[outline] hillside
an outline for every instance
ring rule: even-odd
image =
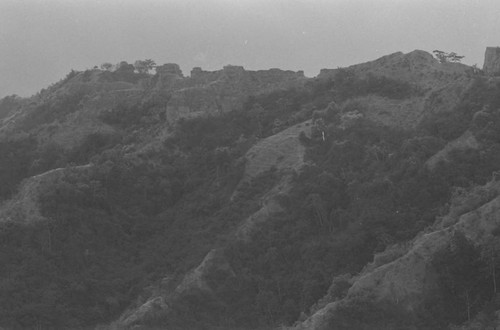
[[[210,72],[195,68],[187,78],[175,63],[156,67],[156,74],[140,73],[125,65],[113,71],[95,69],[72,73],[30,98],[7,97],[0,101],[0,192],[1,264],[6,266],[0,271],[0,327],[50,329],[302,329],[414,329],[483,328],[497,323],[495,311],[500,310],[496,290],[500,251],[496,243],[500,186],[497,181],[500,150],[500,78],[459,63],[441,63],[429,54],[418,50],[406,54],[398,53],[346,68],[324,69],[316,78],[304,78],[304,73],[278,70],[248,71],[236,65]]]

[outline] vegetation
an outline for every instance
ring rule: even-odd
[[[20,181],[32,173],[30,166],[32,160],[36,157],[37,151],[37,144],[35,139],[29,136],[21,136],[9,141],[0,142],[0,153],[3,157],[0,157],[0,182],[3,182],[0,186],[0,200],[10,197],[15,191]]]
[[[334,314],[331,318],[332,321],[328,324],[331,328],[344,330],[355,329],[406,330],[422,328],[426,328],[426,326],[418,323],[418,321],[413,314],[394,303],[389,301],[376,301],[375,298],[368,293],[363,293],[341,304]]]
[[[109,71],[112,69],[113,65],[112,63],[106,62],[102,64],[100,65],[102,66],[100,66],[102,70]]]
[[[421,92],[418,88],[407,82],[400,81],[383,76],[376,76],[372,74],[369,74],[365,77],[359,77],[352,71],[348,69],[339,69],[335,75],[333,81],[334,85],[335,99],[338,101],[343,101],[356,96],[362,96],[370,94],[374,94],[393,99],[402,99],[421,94]]]
[[[446,52],[439,50],[434,50],[433,52],[435,57],[442,63],[450,62],[457,63],[461,61],[464,57],[464,56],[457,55],[455,52],[446,53]]]
[[[0,119],[4,118],[17,108],[21,107],[23,103],[22,98],[14,94],[14,95],[7,96],[1,99],[0,100]]]
[[[362,104],[351,101],[354,97],[373,94],[392,99],[407,99],[423,92],[411,84],[370,74],[362,78],[343,68],[330,81],[312,80],[304,87],[249,97],[242,110],[213,116],[179,120],[167,141],[153,152],[127,153],[123,145],[132,140],[130,133],[149,127],[144,117],[154,117],[154,101],[131,104],[117,104],[99,119],[119,129],[122,135],[91,134],[74,150],[64,150],[55,143],[38,143],[34,136],[22,134],[0,142],[0,198],[11,198],[21,180],[54,168],[67,167],[64,177],[42,190],[40,206],[46,222],[27,225],[9,222],[0,222],[0,325],[9,328],[76,328],[108,323],[133,304],[146,286],[155,289],[166,274],[177,284],[185,273],[197,265],[210,250],[216,247],[231,267],[231,276],[217,271],[206,278],[212,294],[194,290],[178,299],[168,310],[151,314],[143,324],[149,328],[189,329],[262,329],[292,324],[329,302],[345,297],[353,275],[389,246],[401,246],[446,212],[452,192],[488,182],[499,164],[500,87],[479,76],[463,95],[460,104],[449,114],[432,114],[413,132],[383,126],[365,118]],[[378,301],[368,292],[341,303],[329,326],[340,329],[389,329],[438,328],[461,323],[490,310],[496,296],[498,248],[492,243],[486,248],[477,247],[458,233],[451,244],[432,260],[437,286],[436,295],[428,297],[427,308],[412,314],[390,301]],[[244,164],[240,159],[257,140],[277,133],[307,119],[312,119],[313,136],[301,135],[308,165],[293,176],[289,191],[280,197],[281,212],[272,215],[249,240],[235,240],[233,235],[240,222],[261,208],[262,199],[281,179],[282,173],[272,169],[251,180],[243,182]],[[83,84],[61,97],[42,100],[27,116],[24,129],[55,121],[81,109],[82,100],[93,92]],[[424,163],[449,142],[469,130],[480,143],[480,148],[451,152],[447,160],[430,171]],[[114,72],[102,72],[105,77],[133,82],[146,77],[154,62],[131,64],[122,61]],[[377,266],[402,254],[400,250],[378,255]],[[70,164],[90,164],[86,172],[71,168]]]
[[[36,105],[36,107],[29,112],[27,116],[23,121],[23,130],[29,130],[39,125],[51,123],[57,120],[64,120],[63,118],[67,115],[75,112],[81,109],[81,103],[92,91],[90,86],[83,83],[81,84],[75,84],[68,92],[54,100],[48,100]]]
[[[487,266],[481,256],[480,249],[471,242],[460,232],[456,232],[450,244],[442,251],[434,256],[432,263],[436,270],[440,292],[437,295],[440,300],[438,304],[429,301],[429,305],[440,306],[439,310],[434,309],[433,315],[439,314],[439,318],[444,324],[451,323],[460,324],[466,321],[470,321],[473,315],[477,314],[494,295],[490,274],[487,270]]]
[[[137,60],[134,64],[134,66],[138,73],[150,73],[148,72],[156,67],[156,64],[154,60],[150,59],[145,59],[147,60]]]

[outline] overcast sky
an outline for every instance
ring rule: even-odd
[[[418,48],[429,52],[436,49],[465,55],[464,63],[482,66],[485,46],[500,46],[500,1],[494,0],[220,0],[0,0],[0,97],[12,94],[28,96],[64,77],[71,69],[84,70],[105,62],[116,63],[123,60],[133,63],[137,59],[153,58],[157,64],[178,63],[186,76],[195,65],[207,70],[217,70],[228,64],[241,65],[250,70],[265,69],[276,67],[293,70],[304,70],[307,76],[316,76],[321,68],[334,68],[365,62],[397,51],[408,52]]]

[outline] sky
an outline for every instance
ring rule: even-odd
[[[205,70],[218,70],[227,65],[241,65],[250,70],[277,68],[289,70],[304,70],[306,76],[315,77],[321,68],[337,68],[368,61],[399,51],[406,53],[416,49],[430,52],[437,49],[465,56],[463,63],[482,67],[485,48],[489,46],[500,46],[500,1],[495,0],[223,0],[0,0],[0,97],[13,94],[29,96],[66,76],[72,70],[85,70],[106,62],[117,63],[124,60],[132,63],[139,59],[154,59],[157,64],[178,63],[187,77],[193,67],[198,66]]]

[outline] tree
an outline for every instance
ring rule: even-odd
[[[313,210],[319,225],[319,227],[322,227],[327,224],[329,218],[325,203],[323,201],[321,197],[318,193],[311,193],[307,198]]]
[[[434,50],[433,52],[435,57],[441,62],[439,63],[443,63],[447,62],[446,56],[447,54],[443,51],[438,50]]]
[[[496,296],[498,291],[497,288],[497,283],[496,279],[497,273],[497,269],[500,263],[500,242],[495,239],[490,239],[485,243],[481,252],[482,259],[487,266],[488,271],[492,280],[493,290],[494,295]]]
[[[109,71],[112,69],[113,66],[114,65],[108,62],[104,62],[106,63],[102,63],[100,67],[101,67],[102,70]]]
[[[435,57],[441,62],[439,63],[444,63],[448,62],[459,63],[464,56],[460,56],[455,53],[456,52],[447,53],[443,51],[439,50],[434,50],[433,52]]]
[[[481,257],[480,250],[470,241],[465,236],[462,232],[456,232],[454,234],[448,246],[442,251],[438,253],[433,257],[432,264],[436,271],[438,282],[444,299],[443,301],[446,312],[444,316],[453,322],[457,322],[470,321],[473,316],[492,295],[487,279],[490,274],[483,271],[488,268]]]
[[[134,65],[127,63],[129,62],[123,61],[116,65],[117,69],[115,70],[118,72],[129,72],[133,73],[134,69]]]
[[[156,64],[154,60],[150,59],[147,59],[144,61],[146,66],[148,69],[148,71],[154,69],[156,66]]]
[[[455,63],[459,63],[464,56],[460,56],[458,55],[454,52],[451,53],[447,55],[449,56],[447,56],[449,60],[450,61]]]
[[[139,60],[135,61],[134,66],[138,73],[149,73],[149,71],[156,67],[156,64],[154,60],[150,59],[145,59],[147,60]]]

